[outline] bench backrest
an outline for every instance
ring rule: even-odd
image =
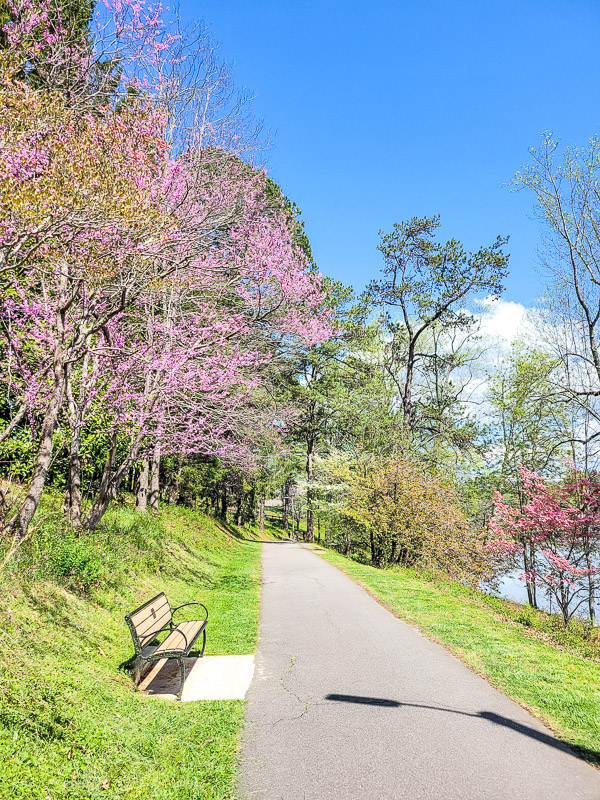
[[[151,641],[157,633],[171,622],[172,616],[171,608],[165,593],[160,593],[129,614],[125,618],[130,628],[136,649],[140,651]]]

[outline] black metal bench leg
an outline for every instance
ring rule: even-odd
[[[203,656],[206,644],[206,628],[204,628],[203,631],[203,643],[202,648],[200,653],[200,657],[202,657]]]
[[[178,659],[180,667],[180,671],[181,679],[180,687],[177,696],[177,700],[181,700],[183,690],[185,681],[185,667],[184,658]]]
[[[137,657],[134,661],[130,668],[130,674],[132,678],[133,682],[136,687],[139,686],[141,679],[141,672],[144,665],[144,659]]]

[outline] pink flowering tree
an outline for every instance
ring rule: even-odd
[[[594,560],[600,539],[600,484],[573,469],[567,479],[558,486],[548,487],[537,473],[519,467],[524,495],[527,501],[521,509],[510,507],[496,491],[494,501],[494,516],[489,526],[497,538],[491,541],[488,546],[506,568],[516,568],[520,561],[526,565],[521,577],[531,585],[539,588],[556,603],[567,626],[572,616],[586,603],[591,620],[595,620],[595,593],[598,565]]]
[[[177,451],[246,457],[251,449],[241,434],[249,425],[254,396],[276,356],[298,343],[309,344],[325,339],[333,330],[320,282],[293,243],[293,221],[283,205],[267,198],[265,175],[222,148],[218,136],[188,139],[188,149],[175,154],[170,146],[169,113],[162,101],[161,68],[173,43],[157,8],[136,1],[105,4],[112,16],[105,27],[120,59],[119,83],[113,97],[101,98],[110,81],[95,89],[93,63],[99,64],[98,46],[84,42],[75,61],[87,83],[77,101],[62,85],[53,86],[51,66],[74,58],[72,44],[51,3],[20,0],[5,31],[9,44],[0,61],[0,160],[5,178],[0,187],[0,270],[6,289],[0,313],[1,379],[8,389],[12,417],[0,437],[8,437],[26,414],[35,430],[37,453],[25,500],[10,525],[17,537],[24,537],[39,503],[53,455],[55,433],[62,414],[66,414],[70,437],[68,514],[75,525],[81,522],[81,474],[78,450],[82,432],[92,414],[104,418],[110,446],[100,486],[84,524],[94,528],[133,463],[150,448],[156,453]],[[42,85],[22,80],[23,71],[33,62],[48,65]]]

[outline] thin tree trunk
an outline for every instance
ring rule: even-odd
[[[242,509],[243,499],[240,494],[237,499],[236,510],[236,523],[239,528],[243,525]]]
[[[261,535],[263,535],[265,530],[264,526],[265,520],[265,503],[263,499],[261,499],[259,505],[259,530]]]
[[[70,370],[67,370],[65,386],[69,424],[71,436],[69,451],[69,461],[67,479],[67,487],[65,495],[65,516],[76,528],[81,525],[82,500],[81,491],[81,464],[80,457],[81,435],[81,425],[77,408],[72,391]],[[85,367],[82,371],[82,383],[84,379],[83,375]]]
[[[221,495],[221,510],[220,514],[221,518],[225,521],[227,520],[227,485],[223,482],[222,490]]]
[[[536,557],[534,544],[530,542],[530,550],[529,557],[530,569],[535,572],[536,566]],[[534,582],[531,587],[532,591],[533,607],[538,608],[537,599],[537,586]]]
[[[53,438],[63,398],[65,381],[62,346],[58,345],[55,349],[54,362],[54,386],[41,427],[38,451],[35,462],[32,478],[28,487],[26,496],[17,515],[7,527],[20,542],[24,539],[39,504],[44,487],[47,474],[51,461],[53,449]]]
[[[536,602],[535,592],[535,588],[529,580],[525,580],[526,585],[528,600],[529,604],[533,607],[537,607]],[[528,544],[526,541],[524,544],[523,557],[524,573],[529,573],[531,569],[530,559],[528,551]]]
[[[139,476],[136,498],[136,509],[142,513],[146,513],[147,509],[148,492],[149,484],[149,460],[145,457],[142,461],[142,465]]]
[[[67,514],[68,518],[75,527],[81,526],[82,506],[81,481],[80,436],[80,430],[77,429],[71,439],[69,459],[67,497],[68,495],[68,505]]]
[[[89,514],[84,524],[85,528],[93,531],[104,514],[110,502],[116,495],[116,487],[111,479],[111,475],[113,471],[117,448],[117,431],[112,431],[110,437],[110,445],[108,454],[103,471],[98,492]]]
[[[407,359],[406,373],[403,397],[402,398],[404,423],[409,431],[413,431],[414,419],[414,410],[412,400],[412,388],[415,364],[415,343],[413,339],[409,344]]]
[[[115,431],[111,436],[111,446],[106,464],[103,473],[99,489],[91,509],[82,526],[88,530],[94,530],[106,511],[110,503],[116,496],[118,490],[129,469],[139,458],[143,445],[145,434],[140,430],[127,456],[122,464],[118,469],[114,468],[117,444],[117,435]]]
[[[152,512],[157,513],[159,509],[160,472],[161,444],[160,440],[158,437],[154,446],[152,455],[150,488],[149,499],[149,505]]]
[[[283,489],[283,494],[282,501],[283,505],[282,509],[283,521],[283,527],[286,535],[289,539],[289,519],[290,501],[289,496],[290,486],[289,482],[285,482]],[[292,527],[293,529],[293,522]]]
[[[590,571],[588,574],[588,606],[590,621],[592,626],[595,626],[596,622],[595,595],[596,588],[593,575]],[[592,567],[589,546],[586,546],[585,555],[587,569],[591,571]]]
[[[306,471],[307,473],[307,496],[306,525],[306,542],[314,542],[314,522],[313,499],[313,494],[312,483],[314,479],[314,440],[310,439],[308,446]]]
[[[180,484],[183,467],[183,456],[180,454],[178,457],[178,463],[177,470],[173,484],[170,488],[168,499],[169,504],[176,503],[179,498],[180,488]]]
[[[0,443],[1,443],[8,438],[14,429],[20,422],[25,415],[27,408],[26,404],[24,402],[18,409],[16,414],[11,420],[5,429],[0,434]]]

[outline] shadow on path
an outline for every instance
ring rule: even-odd
[[[405,703],[390,699],[364,696],[330,693],[324,698],[330,701],[386,707],[405,707],[420,708],[487,720],[492,723],[511,729],[520,734],[531,738],[549,746],[567,753],[580,755],[590,762],[600,766],[600,753],[596,751],[575,745],[569,745],[544,732],[517,722],[507,717],[488,711],[483,711],[476,713],[471,713],[454,709],[423,704]]]

